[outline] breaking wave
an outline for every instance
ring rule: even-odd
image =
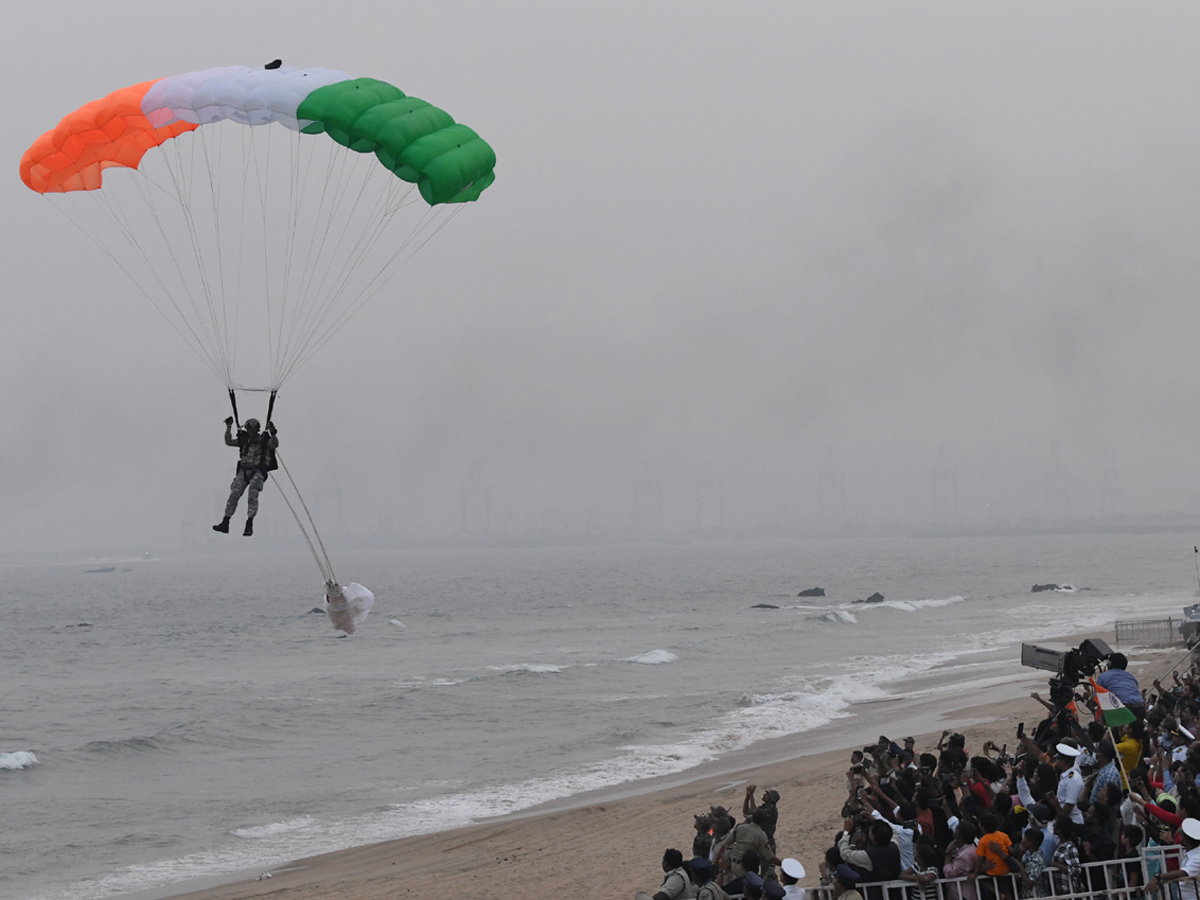
[[[32,768],[40,763],[32,751],[10,751],[8,752],[0,752],[0,770],[18,770]]]
[[[656,649],[626,659],[625,661],[628,662],[649,665],[659,665],[673,662],[677,660],[679,656],[662,649]]]

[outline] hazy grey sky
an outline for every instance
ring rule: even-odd
[[[329,524],[338,503],[346,531],[371,532],[386,521],[404,538],[449,536],[461,525],[464,486],[486,487],[492,531],[676,529],[720,519],[729,528],[785,523],[834,530],[847,522],[948,526],[1036,516],[1200,511],[1196,472],[1199,305],[1200,9],[1195,4],[943,3],[161,3],[52,3],[7,10],[0,40],[9,109],[3,136],[3,303],[0,549],[178,548],[185,521],[201,536],[217,518],[235,460],[221,442],[224,388],[122,277],[16,176],[20,154],[71,109],[129,83],[210,66],[283,60],[378,77],[444,105],[497,149],[497,182],[286,386],[277,416],[289,464]],[[264,493],[264,519],[294,528],[273,492]]]

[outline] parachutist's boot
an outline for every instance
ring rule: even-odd
[[[253,536],[253,517],[247,517],[245,528],[243,532],[243,536]]]
[[[225,533],[229,533],[229,527],[230,517],[225,516],[219,524],[212,526],[213,530],[217,532]]]

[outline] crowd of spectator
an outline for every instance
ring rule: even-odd
[[[1052,701],[1033,694],[1047,714],[1029,733],[1020,724],[1010,747],[987,742],[974,753],[962,735],[946,731],[929,750],[920,753],[912,736],[898,743],[886,737],[851,754],[841,829],[832,837],[819,868],[823,895],[838,900],[1010,900],[1119,891],[1125,896],[1155,892],[1167,884],[1171,900],[1200,900],[1194,879],[1200,871],[1200,670],[1173,671],[1169,687],[1154,679],[1153,690],[1143,693],[1123,654],[1112,653],[1105,670],[1058,689]],[[638,900],[804,897],[804,867],[793,857],[781,857],[776,846],[780,793],[748,785],[740,818],[719,805],[696,817],[690,860],[679,849],[667,849],[662,862],[665,878],[656,894],[638,893]],[[1183,851],[1148,854],[1147,850],[1176,846]],[[908,884],[899,895],[888,882]]]

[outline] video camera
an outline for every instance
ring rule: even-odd
[[[1074,700],[1074,689],[1082,680],[1095,674],[1103,663],[1114,652],[1102,639],[1087,639],[1076,648],[1063,648],[1022,643],[1021,664],[1027,666],[1057,673],[1049,681],[1051,703],[1060,708],[1065,707]]]

